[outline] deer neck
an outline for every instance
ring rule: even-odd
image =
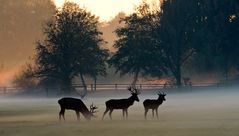
[[[89,120],[91,119],[92,114],[88,109],[86,110],[85,110],[81,112],[86,119]]]
[[[135,100],[134,100],[133,96],[132,96],[128,98],[130,106],[131,105],[133,105],[133,104]]]
[[[159,98],[157,99],[158,103],[161,103],[159,104],[163,103],[163,100]]]

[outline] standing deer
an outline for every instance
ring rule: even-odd
[[[97,107],[93,105],[93,102],[90,106],[90,110],[88,110],[88,109],[84,103],[83,104],[82,100],[74,98],[67,97],[63,98],[59,100],[58,101],[59,104],[61,109],[59,113],[59,119],[60,121],[62,116],[65,121],[65,116],[64,116],[66,108],[68,110],[73,110],[75,111],[77,116],[77,120],[80,120],[80,113],[82,113],[85,118],[85,119],[90,120],[91,120],[91,117],[95,115],[92,114],[95,113],[97,108]]]
[[[145,113],[144,115],[146,120],[147,113],[149,109],[152,109],[152,114],[154,118],[154,109],[156,112],[157,120],[158,118],[158,110],[159,104],[160,106],[163,102],[163,101],[167,100],[165,98],[166,94],[163,93],[163,94],[159,92],[158,95],[158,99],[146,99],[143,103],[145,109]]]
[[[112,119],[112,115],[111,115],[114,109],[122,109],[123,113],[123,117],[124,119],[126,113],[126,118],[128,118],[128,111],[127,111],[130,106],[133,105],[134,101],[135,101],[139,102],[138,93],[139,95],[139,90],[135,88],[129,87],[128,89],[131,93],[132,96],[126,99],[112,99],[105,102],[106,106],[106,109],[103,115],[102,119],[102,121],[104,117],[107,112],[110,111],[109,114],[111,121]]]

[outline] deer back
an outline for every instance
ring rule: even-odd
[[[111,109],[123,109],[127,108],[132,105],[133,105],[133,104],[135,100],[135,97],[134,99],[135,96],[132,96],[126,99],[113,99],[109,100],[106,102],[106,106]]]
[[[156,99],[146,99],[143,103],[144,107],[151,107],[152,108],[157,106],[161,104],[162,103],[158,103],[160,102]]]
[[[150,108],[155,109],[156,108],[163,103],[163,101],[167,100],[165,98],[166,94],[158,94],[158,99],[146,99],[143,103],[144,107],[146,108]]]
[[[82,102],[82,100],[74,98],[66,97],[61,99],[57,102],[60,104],[61,108],[73,110],[78,111],[83,113],[84,112],[88,113],[89,111],[85,104]]]

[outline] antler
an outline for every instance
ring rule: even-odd
[[[138,89],[133,86],[129,86],[128,89],[130,92],[136,94],[140,94],[140,93],[139,89]]]
[[[90,112],[92,113],[94,113],[99,112],[94,110],[98,109],[98,107],[93,105],[93,102],[90,106]]]
[[[163,91],[162,94],[160,90],[158,91],[158,95],[166,95]]]
[[[133,93],[132,86],[130,86],[127,88],[128,90],[129,91],[132,93]]]
[[[135,88],[134,89],[134,93],[139,94],[140,94],[140,93],[139,89]]]
[[[157,94],[159,95],[163,94],[160,92],[160,89]]]

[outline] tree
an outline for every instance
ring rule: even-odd
[[[239,14],[238,10],[239,2],[234,0],[221,1],[219,0],[208,0],[210,1],[206,1],[205,8],[206,6],[205,15],[206,17],[207,15],[207,35],[210,39],[208,40],[210,44],[210,46],[209,44],[210,49],[209,51],[213,54],[216,59],[216,64],[219,64],[219,68],[223,71],[225,78],[226,79],[228,79],[230,70],[233,68],[237,68],[239,63],[238,55],[239,51],[239,47],[238,46],[239,42],[238,38],[239,28],[238,29],[239,21],[239,17],[238,19]]]
[[[57,10],[55,14],[52,19],[48,21],[44,28],[45,40],[37,42],[37,46],[36,49],[37,53],[36,58],[36,63],[38,66],[38,70],[36,74],[40,77],[51,78],[55,79],[57,82],[57,84],[61,86],[61,89],[68,93],[73,90],[72,87],[72,82],[75,77],[80,76],[85,91],[82,95],[86,95],[87,89],[85,81],[84,76],[88,75],[92,75],[96,76],[101,75],[105,75],[106,60],[108,55],[108,50],[99,47],[106,42],[101,38],[102,33],[98,29],[98,18],[97,18],[85,9],[80,8],[76,3],[66,2],[63,6],[61,10]]]
[[[96,88],[96,81],[98,76],[105,76],[107,75],[106,70],[108,69],[106,69],[107,67],[105,62],[108,60],[109,55],[108,50],[105,49],[95,48],[94,53],[92,57],[88,59],[88,62],[90,67],[87,68],[85,72],[87,74],[93,78],[94,82],[95,90]]]
[[[109,61],[110,66],[114,66],[116,68],[116,72],[120,72],[121,75],[130,74],[134,75],[132,85],[135,85],[137,81],[140,74],[144,75],[148,75],[153,68],[157,70],[157,75],[162,75],[162,71],[161,67],[154,67],[160,65],[154,65],[153,63],[155,59],[160,59],[160,57],[156,58],[152,55],[159,50],[155,49],[153,45],[154,39],[152,39],[152,31],[155,25],[153,25],[154,21],[154,12],[150,11],[150,7],[147,3],[143,2],[136,10],[136,12],[122,19],[121,21],[124,22],[124,26],[120,27],[115,31],[118,37],[113,46],[118,50],[113,55]]]
[[[194,48],[196,52],[190,62],[191,63],[189,69],[193,69],[197,71],[203,72],[222,71],[226,80],[228,78],[231,70],[237,68],[239,63],[237,55],[239,51],[238,44],[238,34],[239,30],[237,26],[238,26],[238,8],[239,2],[234,0],[220,1],[222,0],[200,0],[200,11],[195,15],[199,17],[204,18],[198,25],[201,31],[195,33],[197,37],[196,41],[199,41],[195,44]]]
[[[200,42],[200,36],[202,33],[202,25],[205,20],[202,15],[201,7],[202,9],[202,3],[198,0],[194,0],[190,1],[186,0],[163,0],[161,6],[161,10],[157,13],[159,17],[159,24],[156,28],[154,37],[157,41],[155,46],[157,46],[163,50],[164,56],[164,64],[176,80],[176,83],[179,88],[182,84],[181,80],[182,78],[182,68],[187,61],[196,53],[196,49]]]

